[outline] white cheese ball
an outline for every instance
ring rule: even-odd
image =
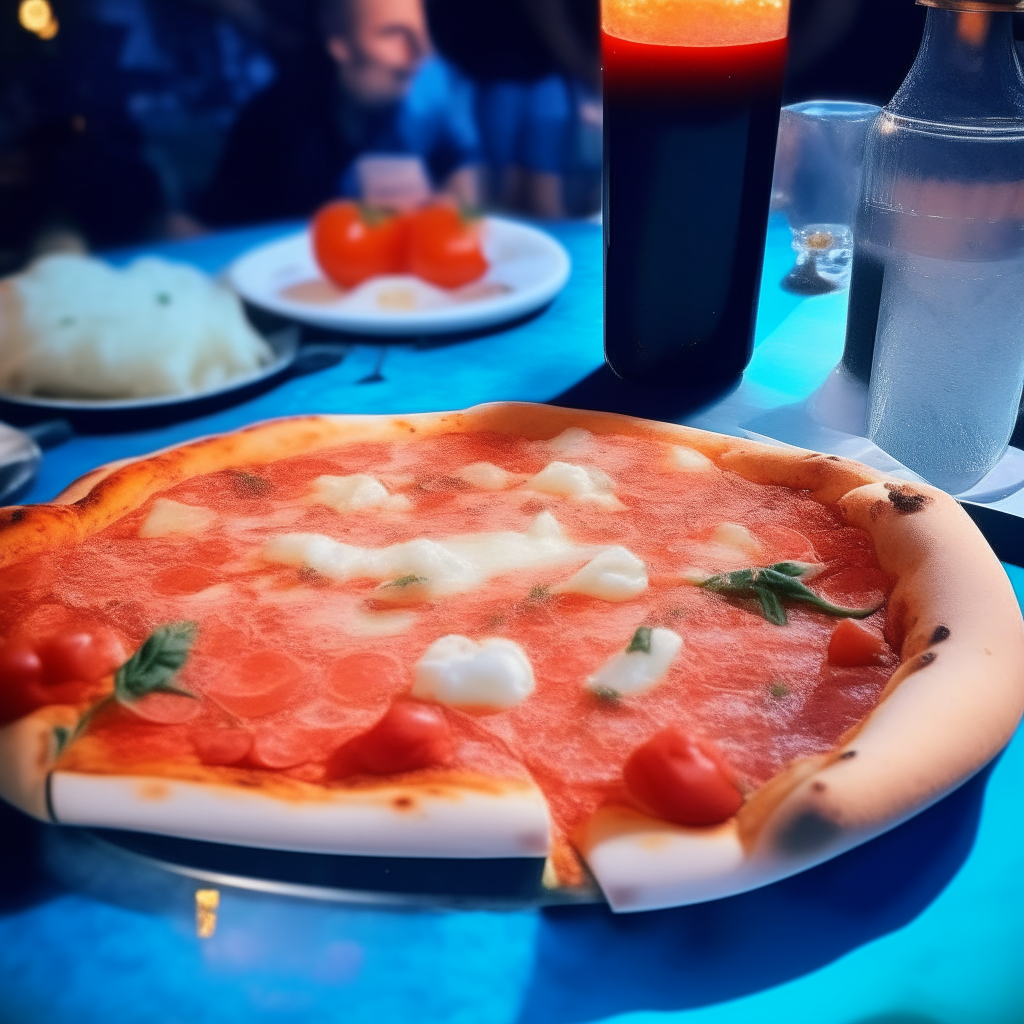
[[[188,505],[164,498],[157,498],[151,511],[139,530],[139,536],[143,538],[153,538],[174,535],[196,536],[206,531],[213,523],[217,517],[215,512],[205,507]]]
[[[625,651],[616,654],[597,672],[588,678],[586,685],[591,690],[611,691],[617,694],[630,695],[642,693],[652,688],[664,677],[683,644],[681,636],[669,629],[658,627],[650,629],[648,651],[639,650]]]
[[[411,693],[415,697],[457,707],[501,711],[519,704],[533,692],[535,685],[533,670],[528,657],[518,644],[504,638],[487,638],[478,643],[464,636],[448,635],[437,640],[428,649],[415,666],[415,680]]]
[[[627,602],[641,593],[648,587],[648,578],[644,563],[625,547],[617,546],[602,551],[565,583],[556,588],[556,592],[578,593],[612,602]]]
[[[325,505],[341,513],[351,512],[366,508],[385,508],[397,511],[405,510],[411,506],[409,499],[402,495],[391,495],[386,488],[377,478],[364,474],[355,474],[347,476],[322,475],[313,481],[313,491],[309,499],[315,503]]]
[[[489,462],[477,462],[464,466],[457,475],[472,486],[485,491],[499,491],[509,488],[518,481],[517,476]]]

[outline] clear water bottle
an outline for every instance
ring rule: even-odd
[[[1002,457],[1014,426],[1024,384],[1024,78],[1013,43],[1012,16],[1024,3],[969,0],[918,0],[930,7],[922,46],[907,79],[869,131],[861,199],[855,230],[855,250],[843,372],[869,387],[867,435],[888,453],[945,490],[960,494],[984,477]]]

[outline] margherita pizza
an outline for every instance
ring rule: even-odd
[[[589,868],[615,910],[649,909],[723,896],[790,874],[869,838],[936,800],[988,761],[1010,737],[1024,704],[1024,626],[1010,586],[987,544],[952,499],[930,488],[893,481],[853,462],[624,417],[511,404],[403,418],[322,416],[271,422],[95,471],[51,504],[0,510],[0,793],[42,819],[297,851],[420,857],[546,857],[549,885],[578,886]]]

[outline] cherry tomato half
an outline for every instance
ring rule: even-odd
[[[408,271],[441,288],[456,288],[476,280],[486,272],[488,264],[481,247],[481,224],[479,220],[466,218],[454,207],[440,204],[424,208],[410,215],[408,227]]]
[[[445,764],[451,760],[453,748],[449,724],[440,708],[408,700],[396,701],[380,720],[366,732],[349,742],[335,757],[331,774],[347,774],[360,771],[383,775]]]
[[[406,221],[401,216],[366,209],[351,201],[334,201],[321,208],[313,219],[311,230],[314,254],[325,275],[341,288],[352,288],[373,276],[403,272],[405,259]]]
[[[64,632],[43,639],[35,647],[42,662],[46,681],[51,684],[73,681],[94,682],[114,672],[125,659],[123,650],[117,640],[106,630]]]
[[[831,665],[845,667],[866,666],[884,661],[886,653],[886,646],[883,640],[864,626],[851,619],[844,619],[837,626],[830,640],[828,650],[828,660]]]
[[[99,693],[96,685],[113,673],[125,659],[122,646],[111,631],[101,628],[93,631],[72,631],[53,634],[33,644],[22,638],[13,638],[0,645],[0,723],[6,724],[49,704],[77,704]]]
[[[707,741],[693,738],[678,726],[669,726],[635,749],[625,763],[623,775],[629,794],[641,809],[656,817],[686,826],[704,826],[719,823],[732,816],[742,804],[743,798],[732,779],[728,767],[715,747]]]

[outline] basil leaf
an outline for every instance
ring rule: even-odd
[[[781,626],[787,625],[788,620],[786,611],[779,597],[770,589],[764,586],[755,586],[754,590],[764,616],[770,623]]]
[[[848,608],[833,604],[817,595],[797,578],[810,572],[815,567],[806,563],[792,562],[779,562],[769,567],[738,570],[713,576],[697,585],[726,597],[756,600],[766,620],[777,625],[785,625],[788,621],[783,601],[796,601],[833,616],[861,619],[873,614],[881,605],[858,609]]]
[[[116,673],[114,695],[116,700],[124,704],[130,704],[151,693],[162,692],[194,697],[189,691],[173,685],[172,681],[187,660],[198,631],[196,623],[186,621],[171,624],[155,630],[132,656]]]
[[[416,584],[423,584],[427,583],[426,577],[419,576],[414,574],[404,575],[382,585],[386,588],[404,588]]]
[[[56,726],[53,730],[53,734],[55,749],[55,753],[58,757],[63,751],[71,737],[71,730],[61,726]]]
[[[773,564],[770,569],[790,577],[801,577],[818,567],[810,563],[788,561]]]
[[[626,653],[641,652],[645,654],[649,654],[651,650],[652,634],[652,627],[644,626],[640,626],[635,632],[629,644],[626,649]]]

